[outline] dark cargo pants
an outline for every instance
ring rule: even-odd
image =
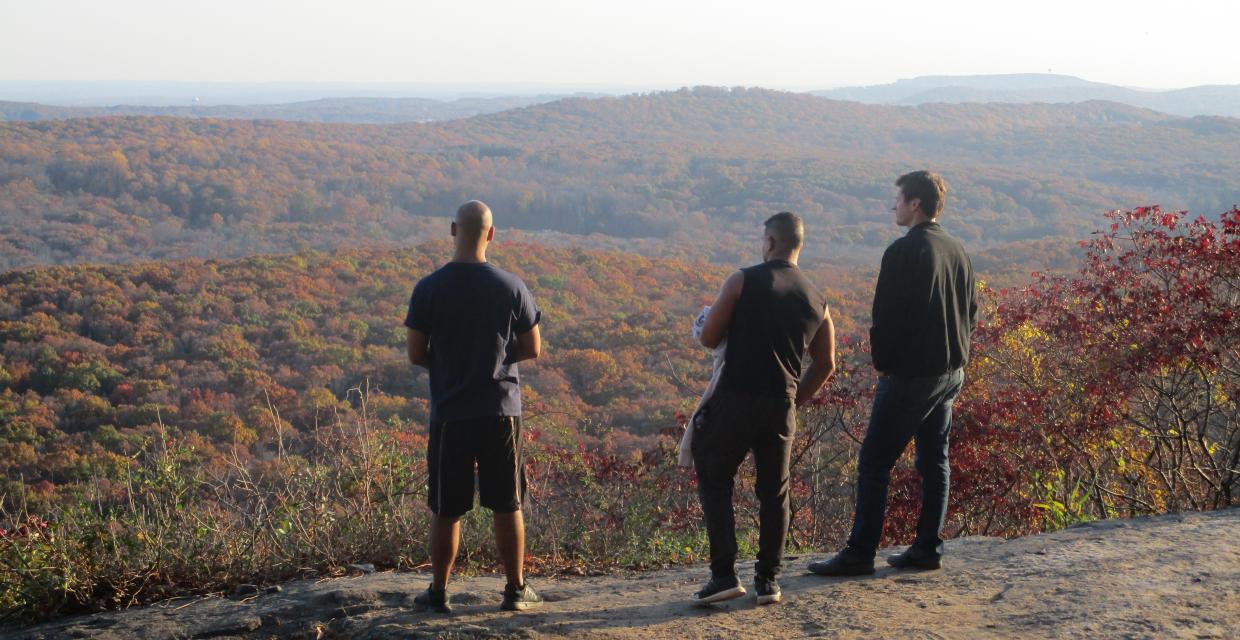
[[[700,497],[709,537],[712,575],[716,577],[734,576],[737,553],[733,499],[735,476],[747,453],[753,452],[756,470],[755,489],[759,504],[759,551],[755,569],[758,576],[774,577],[779,573],[789,521],[789,460],[797,422],[793,398],[759,396],[718,389],[695,418],[692,450]]]

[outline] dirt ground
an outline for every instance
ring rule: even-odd
[[[288,583],[281,592],[242,598],[201,598],[76,618],[38,627],[5,630],[0,637],[41,639],[202,638],[503,638],[586,637],[642,640],[751,637],[1048,638],[1240,638],[1240,509],[1092,523],[1052,533],[1011,540],[968,538],[949,541],[943,571],[898,572],[882,564],[875,576],[831,579],[806,574],[804,565],[827,554],[789,558],[785,566],[782,603],[758,608],[752,595],[706,609],[689,605],[688,598],[708,576],[704,565],[638,574],[530,580],[548,602],[538,611],[517,614],[498,611],[503,578],[484,576],[455,580],[450,587],[453,614],[441,615],[418,610],[412,598],[428,584],[427,574],[383,572],[364,576]],[[753,575],[747,564],[740,575],[747,586]]]

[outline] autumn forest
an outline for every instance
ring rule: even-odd
[[[760,221],[779,209],[803,214],[810,238],[802,266],[828,297],[839,331],[840,371],[801,417],[794,453],[792,547],[806,550],[838,547],[850,516],[856,455],[874,385],[865,336],[878,258],[899,232],[887,212],[896,175],[930,165],[952,185],[944,225],[968,245],[982,279],[983,310],[952,442],[953,490],[948,534],[1018,535],[1094,519],[1224,507],[1240,502],[1240,349],[1240,120],[1181,118],[1115,104],[877,106],[764,90],[698,88],[618,98],[573,98],[456,120],[383,125],[121,116],[0,124],[0,568],[0,621],[35,619],[302,576],[335,574],[352,561],[408,569],[425,563],[425,435],[429,383],[405,358],[402,320],[412,285],[451,256],[446,216],[466,198],[487,200],[500,230],[490,258],[526,281],[543,311],[544,358],[521,366],[531,486],[529,560],[532,572],[577,572],[702,560],[706,545],[690,472],[675,466],[674,442],[710,374],[708,355],[689,335],[692,318],[733,268],[756,261]],[[918,484],[907,460],[894,476],[888,540],[915,527]],[[465,563],[494,568],[485,520],[466,521]],[[756,537],[752,492],[741,487],[738,525]]]

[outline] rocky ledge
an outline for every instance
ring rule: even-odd
[[[517,614],[498,611],[503,578],[484,576],[458,579],[451,584],[452,615],[421,611],[412,600],[428,584],[426,574],[381,572],[353,577],[300,581],[242,596],[175,600],[145,607],[67,619],[54,623],[0,632],[0,638],[60,639],[201,638],[502,638],[583,637],[659,639],[738,637],[847,637],[960,638],[986,637],[1234,638],[1240,636],[1240,507],[1220,511],[1090,523],[1051,533],[1017,539],[967,538],[949,541],[942,571],[898,572],[884,566],[873,576],[832,580],[804,573],[804,565],[819,556],[789,557],[782,579],[784,602],[759,608],[751,596],[709,608],[692,607],[687,598],[708,576],[704,566],[636,574],[531,580],[548,602],[536,611]]]

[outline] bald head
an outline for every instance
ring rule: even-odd
[[[460,206],[456,212],[455,221],[458,239],[467,243],[477,243],[487,236],[492,226],[492,214],[488,206],[480,201],[472,200]]]

